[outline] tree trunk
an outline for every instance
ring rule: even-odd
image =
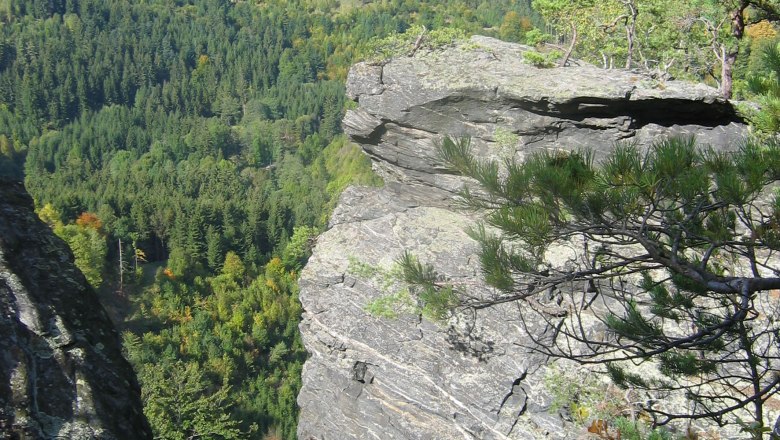
[[[724,98],[731,99],[733,86],[733,68],[738,54],[738,50],[733,50],[729,51],[724,46],[722,49],[721,84],[721,93]]]
[[[629,9],[630,14],[629,17],[629,21],[625,27],[627,36],[627,50],[626,69],[630,69],[633,61],[633,54],[635,43],[636,24],[638,15],[638,10],[633,0],[629,0],[626,5]]]
[[[751,383],[753,396],[761,396],[761,375],[756,367],[760,362],[754,350],[753,344],[744,323],[740,321],[738,329],[741,347],[748,361],[749,371],[749,376]],[[755,422],[763,426],[763,399],[758,398],[753,401],[753,414]]]
[[[123,265],[122,246],[121,237],[118,241],[119,263],[119,270],[120,294],[123,293]]]
[[[570,58],[576,44],[578,35],[576,25],[572,24],[572,33],[571,42],[566,52],[560,62],[560,67],[565,67],[568,62],[569,58]]]
[[[750,0],[741,0],[736,9],[732,13],[731,17],[732,35],[737,41],[731,49],[727,48],[725,44],[721,47],[721,93],[724,98],[731,99],[732,95],[733,81],[733,67],[739,53],[739,42],[743,38],[745,29],[744,12],[750,4]]]

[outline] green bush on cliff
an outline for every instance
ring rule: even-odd
[[[366,50],[366,58],[372,62],[381,62],[399,56],[410,56],[421,50],[435,50],[467,40],[466,34],[462,29],[445,27],[428,31],[424,26],[412,26],[404,32],[395,34],[382,38],[376,38],[370,41]]]
[[[523,52],[523,57],[525,61],[532,65],[536,67],[545,68],[551,68],[556,66],[556,61],[560,58],[561,54],[559,51],[552,51],[544,53],[539,52],[532,50],[527,51]]]

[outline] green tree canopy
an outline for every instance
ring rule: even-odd
[[[148,368],[141,378],[143,385],[143,399],[145,403],[145,413],[156,430],[158,438],[170,440],[181,440],[197,438],[210,439],[233,439],[246,438],[246,434],[239,431],[237,422],[230,417],[228,395],[230,387],[223,387],[215,391],[210,391],[199,364],[176,362],[171,365],[160,364],[155,368]]]
[[[780,4],[775,0],[607,0],[595,2],[588,0],[565,1],[561,0],[533,0],[532,4],[545,19],[552,30],[568,42],[568,49],[560,65],[564,65],[574,50],[579,58],[601,63],[605,68],[614,66],[616,61],[625,60],[625,67],[630,69],[636,62],[646,69],[656,69],[664,75],[673,74],[717,81],[724,97],[731,98],[734,73],[748,26],[766,20],[777,22],[780,18]]]

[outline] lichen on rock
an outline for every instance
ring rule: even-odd
[[[523,328],[512,303],[454,317],[443,326],[409,313],[392,319],[369,313],[366,306],[386,294],[378,285],[348,274],[349,258],[356,258],[368,265],[389,268],[406,250],[473,292],[491,294],[480,278],[476,244],[465,231],[479,216],[455,208],[455,192],[465,181],[444,168],[436,155],[435,144],[445,136],[469,136],[477,154],[483,157],[522,157],[536,150],[588,147],[602,154],[622,139],[645,146],[662,136],[688,134],[719,149],[733,147],[747,131],[729,102],[720,98],[715,88],[674,81],[661,83],[639,73],[621,70],[605,70],[580,63],[579,67],[540,69],[523,62],[524,47],[484,37],[474,37],[468,45],[394,59],[382,65],[358,64],[349,72],[347,94],[359,104],[344,119],[345,132],[372,157],[374,168],[385,180],[384,188],[347,188],[300,279],[300,297],[305,311],[300,328],[310,357],[304,367],[298,437],[320,439],[380,438],[387,439],[471,438],[493,439],[572,438],[571,426],[550,411],[551,398],[541,385],[545,360],[522,348]]]

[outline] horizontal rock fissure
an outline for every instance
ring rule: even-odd
[[[553,103],[543,99],[536,101],[508,100],[505,105],[510,109],[526,111],[536,115],[557,118],[577,122],[590,118],[603,119],[610,119],[618,117],[629,117],[633,122],[633,128],[640,128],[649,124],[655,124],[667,127],[673,125],[681,125],[686,124],[713,127],[727,125],[734,122],[743,122],[737,115],[733,107],[725,103],[718,105],[693,102],[685,100],[663,100],[657,99],[636,101],[622,100],[589,99],[575,100],[564,103]]]

